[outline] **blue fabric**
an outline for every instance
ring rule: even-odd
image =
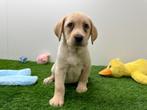
[[[29,75],[27,76],[31,75],[31,69],[29,68],[25,68],[27,69],[15,70],[0,70],[0,76],[4,76],[17,75]]]
[[[14,70],[0,70],[0,85],[21,85],[25,86],[26,85],[30,85],[35,84],[38,79],[38,77],[36,76],[30,76],[31,74],[31,69],[27,68],[28,69]]]

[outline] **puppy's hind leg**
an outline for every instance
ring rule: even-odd
[[[43,84],[45,84],[45,85],[49,84],[54,81],[54,75],[52,73],[52,75],[48,77],[43,80]]]
[[[52,71],[51,76],[48,77],[43,80],[43,84],[47,85],[48,84],[49,84],[55,80],[54,70],[55,68],[55,64],[54,64],[51,69],[51,73]]]

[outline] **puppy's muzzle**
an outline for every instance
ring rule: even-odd
[[[79,45],[81,44],[83,40],[83,36],[79,34],[78,34],[74,36],[75,40],[75,42],[78,46]]]

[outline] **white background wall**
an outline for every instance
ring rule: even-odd
[[[13,59],[18,59],[19,56],[23,55],[27,56],[30,60],[34,60],[39,53],[47,51],[51,53],[51,58],[53,62],[56,57],[57,48],[58,44],[58,40],[55,36],[53,31],[55,23],[64,15],[75,11],[81,11],[87,13],[93,20],[97,28],[99,33],[99,37],[93,45],[89,44],[93,64],[101,65],[106,64],[112,58],[118,57],[126,61],[134,60],[138,58],[147,58],[147,0],[0,0],[0,58]]]

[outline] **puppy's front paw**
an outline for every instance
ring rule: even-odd
[[[76,89],[77,92],[80,93],[86,92],[88,89],[87,90],[87,85],[84,83],[79,83]]]
[[[62,97],[54,96],[51,100],[50,98],[49,104],[52,106],[59,107],[63,106],[64,102],[64,99]]]

